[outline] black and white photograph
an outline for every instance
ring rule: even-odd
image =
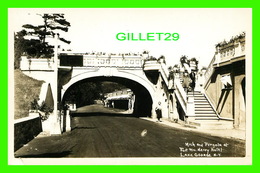
[[[251,108],[252,92],[252,9],[248,8],[8,8],[8,15],[8,74],[9,101],[8,108],[8,148],[9,164],[20,165],[149,165],[251,165],[252,153],[252,112]]]

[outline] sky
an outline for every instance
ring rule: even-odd
[[[27,24],[34,24],[32,25],[44,24],[40,14],[49,13],[64,13],[65,19],[72,24],[67,33],[61,33],[61,36],[71,41],[70,45],[60,44],[63,49],[71,49],[74,53],[96,52],[119,53],[141,53],[145,50],[148,50],[151,56],[159,57],[163,54],[166,58],[166,62],[168,66],[178,63],[181,56],[185,54],[189,58],[197,57],[200,66],[208,66],[215,53],[215,45],[224,40],[228,40],[232,37],[244,32],[251,33],[252,11],[248,8],[115,8],[73,8],[69,9],[37,8],[38,9],[31,8],[27,9],[21,8],[9,8],[9,33],[13,33],[22,30],[22,25]],[[176,41],[165,41],[161,40],[151,41],[120,41],[116,39],[116,34],[121,32],[146,35],[148,33],[178,33],[180,38]]]

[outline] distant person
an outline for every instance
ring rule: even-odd
[[[112,101],[111,106],[112,104],[112,108],[115,108],[114,101]]]
[[[155,109],[158,121],[159,122],[161,122],[162,115],[161,102],[158,102],[158,104],[156,108]]]
[[[183,77],[183,81],[182,85],[186,93],[188,93],[188,87],[189,89],[191,79],[190,78],[187,71],[185,71]]]
[[[191,88],[194,95],[194,91],[196,83],[196,76],[195,72],[191,72],[190,75],[191,82],[190,85]]]

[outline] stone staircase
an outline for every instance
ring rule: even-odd
[[[206,98],[203,94],[197,91],[193,92],[188,92],[188,97],[194,97],[194,102],[195,116],[195,120],[217,120],[219,119],[214,110]]]
[[[232,129],[233,127],[233,121],[224,120],[220,119],[205,96],[201,92],[195,91],[193,92],[188,92],[187,96],[189,97],[193,97],[194,99],[194,110],[195,114],[191,117],[188,117],[187,121],[186,126],[193,128],[212,129]]]

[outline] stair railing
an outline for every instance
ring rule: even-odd
[[[206,92],[204,95],[213,109],[219,119],[222,120],[232,121],[235,120],[231,118],[221,117],[218,112],[213,105],[213,104],[206,94]]]
[[[174,81],[175,87],[176,89],[174,90],[175,94],[176,95],[178,100],[179,100],[179,102],[183,109],[186,115],[187,113],[187,95],[182,86],[179,78],[175,78]]]
[[[205,73],[204,77],[205,81],[204,84],[204,88],[205,88],[210,80],[211,77],[214,72],[215,68],[213,67],[213,63],[214,64],[216,60],[216,56],[214,56],[211,61]]]
[[[161,65],[160,72],[163,79],[167,86],[169,85],[168,76],[169,72],[165,72],[168,71],[166,69],[166,65],[163,63],[161,63]]]

